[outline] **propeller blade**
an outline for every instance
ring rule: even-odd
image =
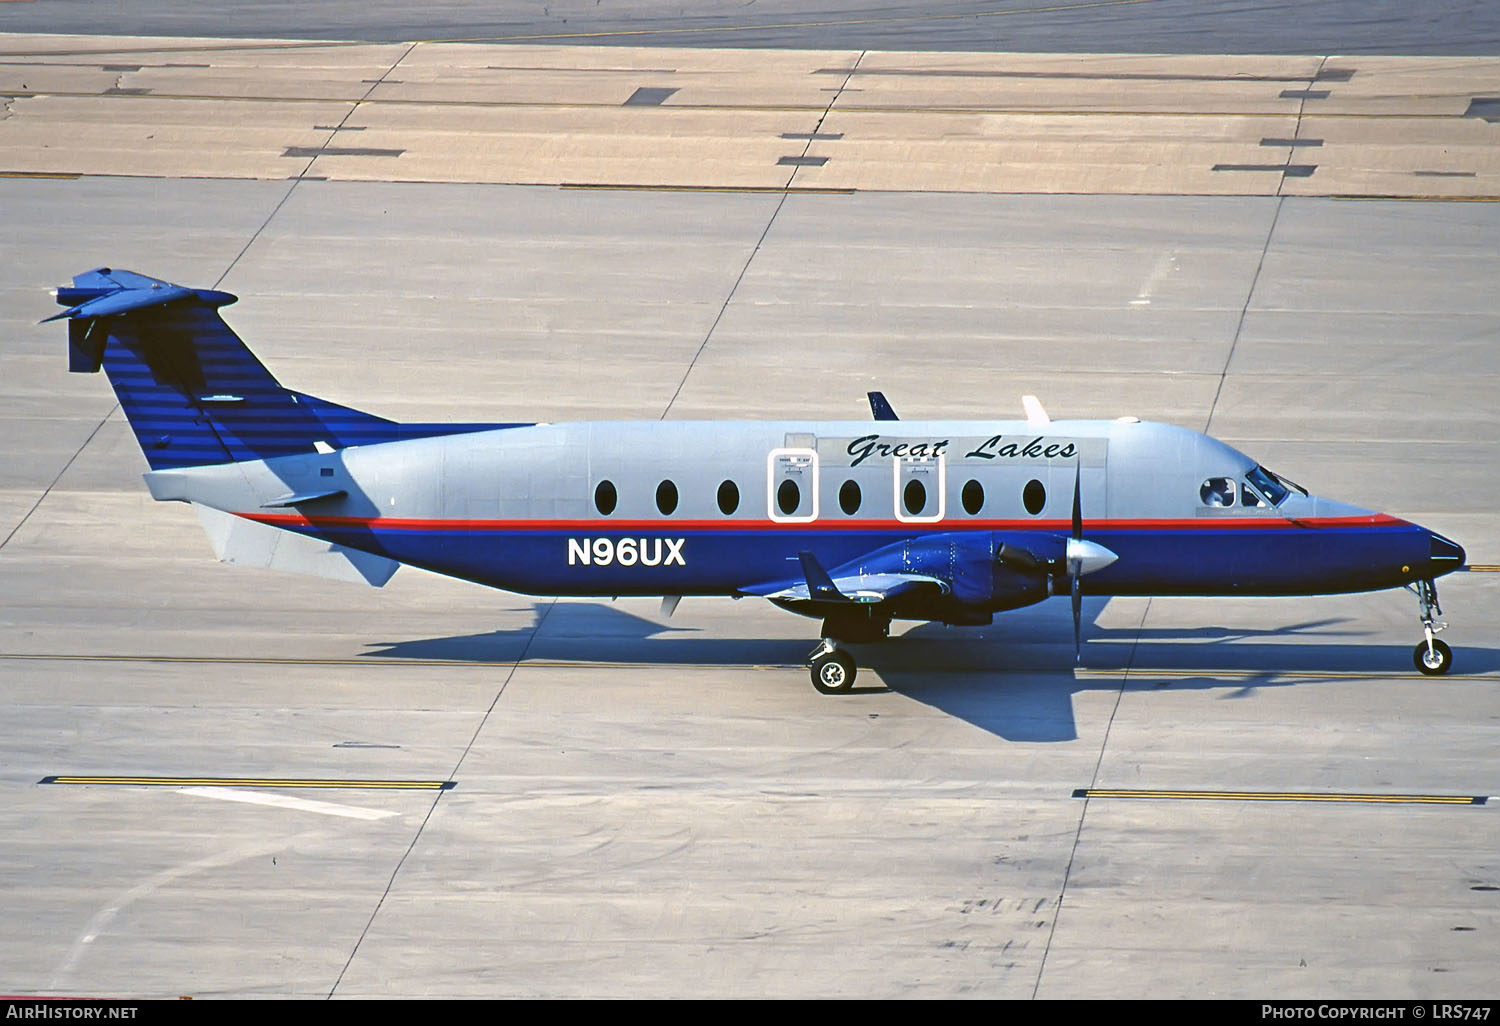
[[[1081,579],[1079,575],[1073,573],[1072,580],[1071,601],[1074,633],[1075,637],[1075,664],[1081,665]]]
[[[1072,538],[1077,541],[1082,539],[1081,490],[1081,464],[1075,464],[1075,486],[1073,495],[1072,514]]]
[[[1081,555],[1076,555],[1068,561],[1071,590],[1071,599],[1073,623],[1075,639],[1075,664],[1081,665],[1081,581],[1083,562]],[[1072,541],[1082,542],[1081,483],[1081,461],[1075,464],[1075,483],[1072,508]],[[1081,546],[1074,546],[1075,550],[1081,550]]]

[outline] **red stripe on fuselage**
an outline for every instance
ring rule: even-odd
[[[1070,532],[1070,520],[1011,520],[951,519],[915,522],[890,519],[821,519],[809,522],[784,522],[765,519],[672,520],[554,519],[487,519],[314,516],[255,512],[237,513],[246,519],[277,527],[346,528],[394,531],[463,531],[546,532],[579,531],[611,533],[630,531],[660,532],[825,531],[851,532],[856,531],[939,533],[976,530]],[[1379,513],[1364,516],[1311,518],[1253,517],[1137,518],[1085,520],[1087,531],[1172,530],[1261,530],[1294,528],[1313,529],[1409,526],[1409,521]]]

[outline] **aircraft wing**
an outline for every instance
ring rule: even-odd
[[[803,573],[803,581],[794,583],[783,582],[744,589],[745,594],[759,595],[783,604],[808,602],[838,605],[849,604],[876,604],[924,590],[934,596],[950,591],[949,583],[935,576],[909,571],[844,573],[838,577],[831,577],[811,552],[801,552],[798,556]]]
[[[886,544],[826,571],[813,552],[801,551],[787,563],[800,562],[800,575],[789,566],[786,577],[739,589],[739,594],[761,596],[794,613],[825,619],[825,629],[844,631],[843,640],[858,640],[857,634],[875,635],[875,628],[896,618],[959,624],[989,624],[995,611],[1030,605],[1049,596],[1069,538],[1047,536],[1025,538],[1025,548],[988,532],[973,531],[917,536]]]
[[[932,576],[903,573],[877,573],[845,576],[829,579],[833,589],[831,593],[821,587],[804,582],[788,586],[781,584],[768,587],[764,590],[756,588],[745,589],[745,593],[785,602],[877,603],[921,591],[936,595],[950,590],[947,582]]]

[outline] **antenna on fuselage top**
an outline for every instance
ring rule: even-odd
[[[1050,424],[1051,419],[1043,407],[1039,399],[1034,395],[1022,395],[1022,407],[1025,412],[1028,424],[1034,426],[1040,426]]]
[[[897,421],[899,418],[882,392],[878,391],[871,391],[866,394],[871,407],[873,419],[879,421]]]

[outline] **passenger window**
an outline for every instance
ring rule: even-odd
[[[783,515],[790,516],[795,513],[800,503],[800,490],[795,481],[788,479],[782,481],[777,490],[777,505]]]
[[[1200,489],[1200,497],[1203,504],[1212,507],[1231,507],[1235,505],[1235,494],[1236,488],[1233,480],[1225,478],[1210,478],[1203,483]]]
[[[961,501],[965,512],[972,516],[978,514],[983,507],[984,497],[984,491],[982,485],[976,480],[970,479],[963,487],[961,491]]]
[[[854,480],[846,480],[840,488],[838,495],[839,505],[845,515],[852,516],[857,513],[861,505],[862,499],[861,489]]]
[[[1039,480],[1032,479],[1026,484],[1023,490],[1023,505],[1027,512],[1034,516],[1040,514],[1045,507],[1046,495],[1045,488]]]
[[[677,488],[671,480],[665,480],[660,483],[656,492],[656,504],[660,512],[664,515],[671,515],[677,507],[679,499]]]
[[[727,516],[736,512],[740,499],[739,491],[736,484],[730,480],[725,480],[720,485],[717,494],[717,501],[720,511]]]
[[[918,516],[922,514],[927,504],[926,490],[921,481],[913,479],[908,481],[903,491],[903,503],[907,514],[911,516]]]
[[[771,450],[767,458],[766,513],[771,520],[780,523],[807,523],[817,519],[819,503],[818,453],[812,448],[779,448]],[[788,435],[789,439],[802,439],[801,435]],[[805,437],[810,443],[812,435]]]
[[[601,515],[607,516],[613,513],[617,505],[618,496],[615,486],[608,480],[602,480],[595,489],[594,502],[596,509]]]

